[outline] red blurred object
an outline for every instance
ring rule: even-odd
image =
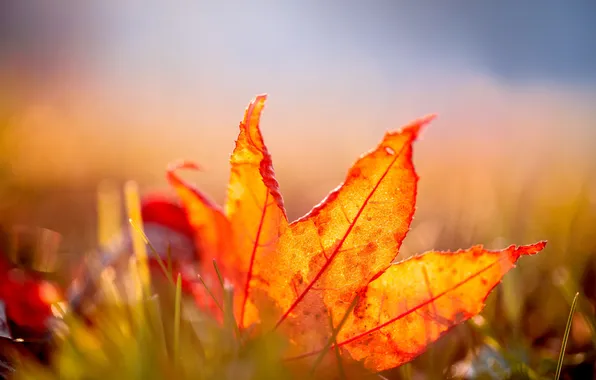
[[[48,327],[48,322],[53,315],[51,305],[60,300],[60,292],[59,287],[48,279],[49,273],[40,271],[37,264],[41,261],[45,263],[47,257],[40,257],[48,254],[48,250],[33,250],[39,243],[35,236],[43,236],[38,229],[26,230],[21,227],[16,229],[13,239],[18,245],[12,244],[13,250],[9,248],[8,239],[4,232],[0,250],[0,301],[3,305],[0,315],[4,322],[3,329],[0,333],[4,338],[26,339],[32,336],[38,336],[45,333]],[[15,251],[10,258],[6,253]]]
[[[175,231],[191,239],[193,238],[194,232],[189,222],[186,209],[171,199],[158,194],[147,196],[143,199],[141,207],[141,213],[143,221],[146,224],[156,223]]]
[[[47,323],[52,316],[51,304],[59,300],[59,294],[58,287],[37,275],[20,268],[12,267],[2,258],[3,263],[0,272],[0,299],[5,303],[6,316],[8,320],[20,327],[34,333],[40,334],[45,332],[48,326]]]
[[[17,248],[13,243],[13,251],[9,247],[7,235],[1,230],[0,248],[0,378],[4,378],[13,371],[11,363],[14,354],[19,353],[27,355],[33,355],[43,362],[47,362],[50,344],[48,339],[50,322],[53,318],[52,304],[60,300],[61,291],[58,286],[49,280],[50,272],[37,270],[40,261],[47,265],[47,257],[34,257],[48,255],[47,250],[41,253],[30,249],[37,244],[32,244],[32,238],[39,230],[25,232],[23,228],[18,228],[14,238],[19,244]],[[9,259],[8,252],[13,252]]]
[[[200,257],[194,241],[194,231],[189,222],[186,210],[175,200],[156,193],[143,198],[141,206],[141,214],[144,226],[144,231],[150,243],[147,249],[152,276],[163,276],[164,274],[156,256],[164,263],[170,262],[174,276],[181,273],[183,289],[191,292],[192,284],[192,277]],[[102,272],[111,268],[116,288],[125,289],[124,283],[128,272],[128,263],[133,254],[132,241],[128,229],[125,229],[110,247],[100,247],[99,255],[91,257],[84,263],[68,292],[67,300],[71,309],[75,312],[84,316],[89,308],[93,308],[101,298],[98,292],[98,283]]]

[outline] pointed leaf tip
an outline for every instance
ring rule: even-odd
[[[431,123],[437,116],[437,114],[430,114],[414,120],[403,126],[397,129],[387,131],[385,135],[385,139],[392,139],[397,138],[404,134],[410,134],[413,138],[413,140],[416,140],[422,128]]]
[[[263,138],[260,128],[260,120],[267,96],[263,94],[255,97],[246,108],[243,118],[239,126],[239,133],[234,150],[230,158],[231,170],[226,201],[224,209],[231,226],[235,250],[234,258],[230,260],[238,270],[233,282],[239,292],[234,304],[240,326],[249,325],[259,320],[258,312],[252,301],[252,286],[264,276],[260,273],[268,270],[269,257],[274,253],[280,233],[287,223],[283,200],[274,172],[272,159]]]
[[[260,128],[260,118],[268,95],[262,94],[255,97],[251,102],[246,109],[244,117],[240,125],[240,134],[236,143],[236,147],[231,158],[231,163],[233,167],[239,163],[245,164],[249,162],[253,163],[258,171],[256,178],[260,177],[263,183],[268,190],[287,220],[282,196],[279,190],[279,185],[275,177],[272,160],[271,156],[264,142]],[[248,186],[248,188],[257,189],[253,186]],[[233,185],[234,180],[229,183]]]
[[[420,118],[416,122],[419,126],[419,128],[423,128],[425,127],[432,122],[438,117],[438,114],[432,113],[434,114],[429,114]]]
[[[543,240],[530,245],[524,246],[514,246],[515,252],[516,252],[518,256],[525,255],[532,255],[536,254],[541,251],[545,248],[547,244],[547,240]]]
[[[404,127],[403,127],[401,131],[411,130],[417,139],[419,132],[434,120],[437,116],[437,114],[430,114],[425,116],[424,116],[417,119],[413,121]]]
[[[266,101],[268,97],[268,94],[264,93],[263,93],[255,96],[252,102],[259,102]]]
[[[438,114],[434,113],[423,116],[419,119],[418,119],[421,124],[427,124],[431,122],[437,118],[438,116]]]
[[[246,126],[254,125],[258,125],[261,114],[266,102],[267,98],[267,94],[262,94],[256,96],[249,104],[246,108],[242,124]]]

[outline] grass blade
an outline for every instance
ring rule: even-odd
[[[213,259],[213,265],[217,275],[219,281],[221,286],[221,288],[225,290],[224,281],[223,276],[222,276],[215,259]]]
[[[343,360],[342,362],[341,354],[337,345],[337,341],[335,338],[332,343],[334,345],[334,349],[335,355],[338,365],[339,378],[343,380],[347,379],[343,365]],[[329,322],[332,329],[333,329],[334,324],[333,323],[333,319],[331,314],[329,314]]]
[[[173,275],[172,253],[171,248],[171,243],[168,243],[167,248],[167,253],[166,251],[167,257],[167,270],[169,274],[170,272],[170,277],[174,276]]]
[[[568,340],[570,334],[573,317],[576,308],[579,295],[579,292],[577,292],[572,302],[570,311],[562,342],[561,349],[557,365],[555,380],[559,379],[561,374],[564,358],[565,351]]]
[[[328,340],[324,348],[320,352],[311,369],[311,374],[314,374],[315,370],[320,364],[327,353],[337,338],[337,336],[341,330],[341,329],[346,322],[352,311],[355,307],[360,299],[360,295],[357,295],[353,300],[343,316],[338,326],[333,329],[331,337]]]
[[[233,326],[233,329],[236,335],[237,339],[241,339],[240,329],[236,320],[235,321],[233,306],[233,293],[234,289],[230,285],[226,286],[224,279],[220,271],[215,259],[213,259],[213,265],[215,270],[223,292],[223,308],[220,308],[223,313],[225,323]],[[208,287],[203,283],[206,288]],[[202,283],[204,281],[201,279]]]
[[[224,289],[224,324],[233,330],[236,337],[240,342],[241,336],[239,328],[234,316],[233,297],[233,291],[234,291],[233,287],[228,285]]]
[[[180,344],[180,334],[181,312],[181,276],[182,275],[178,274],[176,282],[175,302],[174,317],[174,345],[173,350],[174,354],[174,362],[176,366],[178,362]]]
[[[101,182],[98,187],[97,194],[97,219],[98,231],[97,229],[98,242],[100,246],[107,246],[111,241],[111,239],[118,235],[122,228],[121,221],[122,214],[121,205],[121,196],[117,186],[115,183],[106,180]]]
[[[145,233],[142,228],[135,224],[135,222],[131,219],[128,220],[132,228],[143,240],[146,245],[148,245],[151,251],[154,255],[158,264],[165,275],[172,285],[174,285],[173,274],[171,267],[171,257],[168,257],[169,260],[167,268],[158,252],[152,244]],[[168,244],[168,248],[170,247]]]
[[[553,274],[554,281],[561,291],[563,296],[568,302],[571,305],[573,301],[575,293],[579,290],[579,285],[570,274],[569,270],[564,267],[558,267]],[[580,294],[577,303],[577,312],[583,316],[591,332],[590,336],[593,344],[596,348],[596,321],[588,300],[584,296]]]
[[[406,363],[399,367],[400,379],[407,380],[412,380],[413,376],[412,375],[412,367],[410,363]]]
[[[135,232],[133,227],[131,225],[130,232],[133,245],[133,249],[138,263],[138,267],[139,277],[144,290],[148,291],[150,287],[150,278],[148,265],[146,244],[141,236]],[[128,181],[125,185],[124,190],[126,202],[127,214],[130,222],[137,226],[143,232],[143,222],[141,214],[141,204],[139,191],[137,183],[133,181]]]
[[[215,296],[211,291],[205,282],[203,278],[200,275],[198,276],[199,280],[206,290],[209,295],[213,300],[218,309],[223,313],[223,308]]]

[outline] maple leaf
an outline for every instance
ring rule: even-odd
[[[418,178],[412,162],[412,145],[422,127],[434,118],[429,116],[416,120],[398,131],[386,133],[379,146],[358,159],[350,169],[344,182],[302,218],[289,224],[270,157],[258,125],[267,96],[256,97],[247,107],[231,159],[231,174],[225,208],[220,208],[197,189],[182,180],[176,172],[180,169],[199,169],[196,164],[182,163],[168,169],[168,178],[187,209],[204,259],[201,274],[208,284],[215,285],[211,260],[216,260],[224,276],[235,288],[234,311],[241,329],[253,324],[287,333],[292,343],[287,355],[294,359],[311,358],[329,348],[338,348],[344,356],[363,362],[368,369],[380,371],[398,366],[414,358],[449,329],[480,312],[488,295],[521,256],[535,254],[544,248],[545,242],[493,251],[478,246],[455,252],[430,252],[393,264],[409,228],[414,213]],[[339,329],[328,322],[344,321]],[[197,298],[204,304],[208,303],[204,294]]]

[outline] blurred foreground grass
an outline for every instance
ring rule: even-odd
[[[64,318],[70,332],[57,340],[57,346],[53,355],[53,364],[48,367],[26,360],[16,367],[14,379],[205,379],[265,379],[290,378],[279,357],[284,341],[273,335],[249,342],[241,342],[234,329],[228,324],[222,325],[194,308],[191,300],[180,300],[180,289],[169,284],[161,284],[159,297],[144,298],[137,302],[125,303],[117,296],[110,300],[111,306],[104,305],[97,310],[90,325],[71,316]]]

